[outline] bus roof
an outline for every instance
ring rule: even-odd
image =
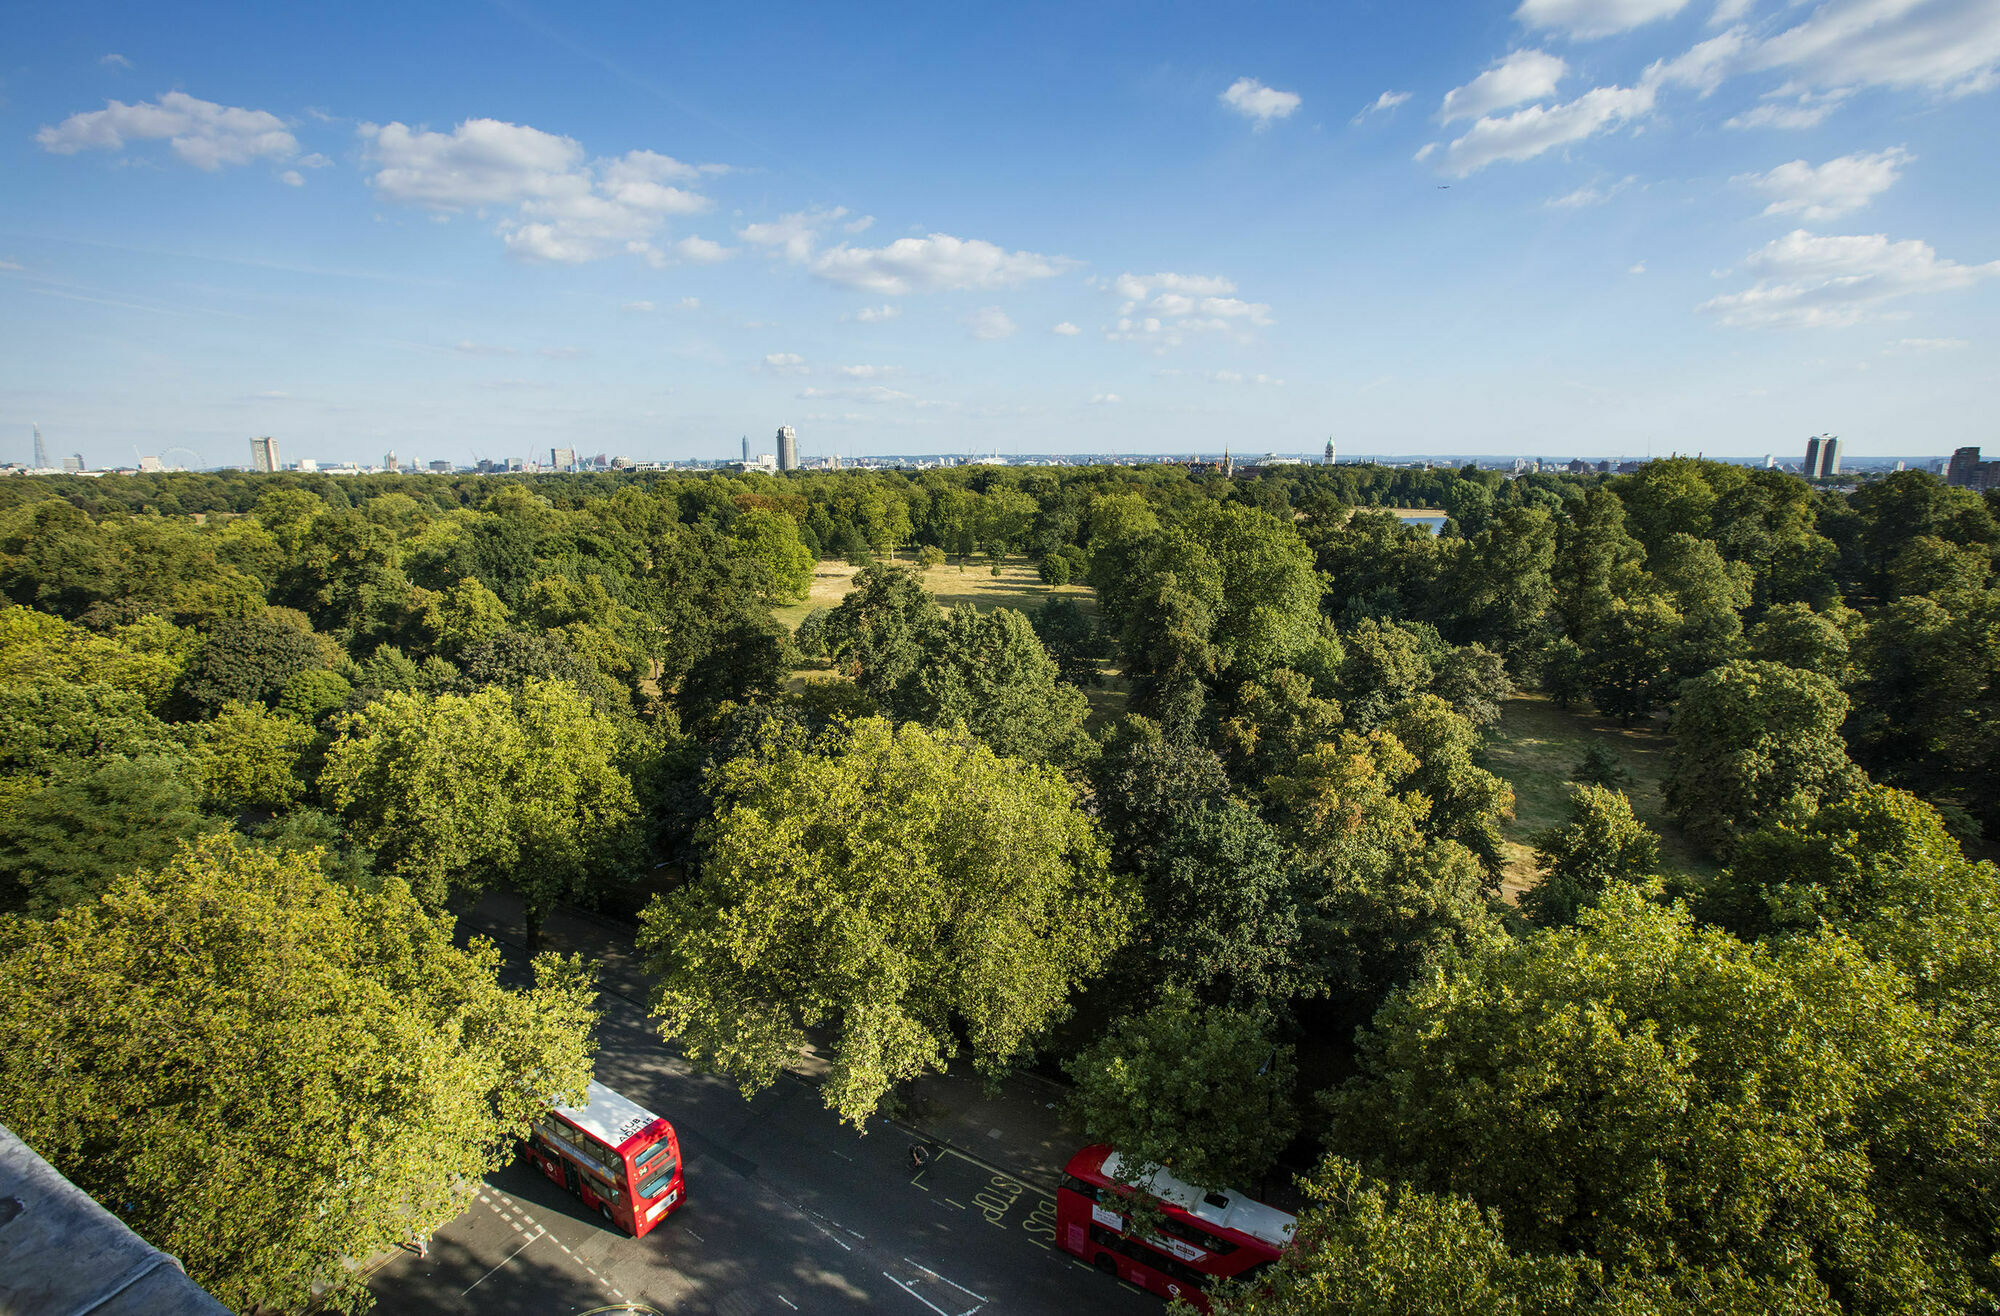
[[[621,1150],[626,1143],[662,1118],[606,1086],[593,1080],[588,1085],[587,1104],[581,1107],[555,1107],[558,1113],[595,1138],[616,1150]]]
[[[1143,1186],[1156,1197],[1211,1225],[1248,1235],[1274,1247],[1283,1247],[1289,1243],[1297,1223],[1296,1217],[1231,1190],[1204,1191],[1179,1179],[1161,1168]],[[1121,1160],[1120,1152],[1110,1151],[1103,1155],[1099,1172],[1104,1178],[1115,1181]]]

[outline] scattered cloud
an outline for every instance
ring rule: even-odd
[[[656,308],[654,303],[648,300],[639,300],[624,303],[621,308],[624,312],[633,313],[652,313]]]
[[[1646,272],[1646,262],[1640,261],[1629,267],[1628,274],[1633,275],[1644,275]]]
[[[1799,130],[1815,127],[1835,111],[1852,92],[1848,89],[1839,89],[1822,94],[1799,90],[1795,85],[1789,84],[1765,95],[1765,102],[1725,121],[1725,127],[1738,130],[1765,128]]]
[[[1214,384],[1238,386],[1259,386],[1280,387],[1284,385],[1285,380],[1262,373],[1248,373],[1230,370],[1213,370],[1207,371],[1170,368],[1154,371],[1155,375],[1162,378],[1187,379]]]
[[[1251,77],[1241,77],[1218,96],[1223,104],[1254,122],[1257,127],[1265,127],[1271,120],[1287,118],[1297,110],[1303,99],[1298,94],[1274,89]]]
[[[25,268],[21,265],[12,261],[0,260],[0,272],[20,272]]]
[[[1017,332],[1018,326],[999,306],[990,306],[981,308],[965,316],[963,322],[974,338],[984,341],[993,341],[1009,337]]]
[[[901,367],[858,364],[838,366],[838,373],[849,378],[866,379],[888,377],[901,374]]]
[[[1413,94],[1407,91],[1401,92],[1384,90],[1377,99],[1354,116],[1352,123],[1359,123],[1371,115],[1379,113],[1387,113],[1409,100]]]
[[[303,187],[304,177],[296,170],[287,170],[278,175],[280,181],[289,186],[296,187]]]
[[[1081,334],[1081,329],[1072,322],[1064,321],[1053,326],[1051,332],[1060,336],[1076,336]]]
[[[1223,277],[1162,272],[1144,276],[1125,273],[1099,285],[1122,299],[1119,320],[1106,336],[1115,341],[1143,342],[1159,350],[1179,345],[1192,333],[1269,326],[1272,322],[1269,304],[1246,301],[1235,296],[1236,284]]]
[[[497,356],[512,356],[516,354],[515,349],[500,345],[490,344],[469,340],[462,340],[453,346],[453,350],[461,354],[486,357]]]
[[[1030,279],[1051,278],[1073,267],[1074,262],[1025,251],[1010,252],[990,242],[935,233],[922,238],[902,238],[882,248],[857,248],[842,244],[819,253],[808,265],[813,274],[829,282],[870,292],[890,295],[963,290],[983,290],[1012,287]]]
[[[776,220],[749,224],[737,230],[738,238],[749,244],[778,250],[793,263],[804,263],[811,257],[821,229],[845,217],[849,213],[843,206],[829,209],[814,209],[782,215]]]
[[[1518,50],[1466,84],[1453,89],[1444,96],[1436,116],[1437,122],[1445,124],[1467,118],[1480,118],[1494,110],[1553,96],[1569,68],[1563,59],[1537,50]]]
[[[880,385],[865,385],[832,389],[804,388],[796,396],[801,399],[832,399],[880,405],[903,404],[923,408],[947,408],[956,405],[949,402],[924,399],[910,393]]]
[[[1795,215],[1808,222],[1830,219],[1864,207],[1898,180],[1901,166],[1914,159],[1904,148],[1894,147],[1869,155],[1858,154],[1840,157],[1814,167],[1802,159],[1785,163],[1764,174],[1740,175],[1736,180],[1772,198],[1763,215]]]
[[[794,353],[772,353],[765,356],[759,368],[767,373],[783,376],[794,376],[810,373],[810,367],[802,356]]]
[[[897,318],[901,313],[901,307],[890,304],[885,304],[880,306],[865,307],[853,313],[845,314],[840,318],[844,321],[850,320],[862,323],[879,323]]]
[[[1123,399],[1119,394],[1111,392],[1094,394],[1090,400],[1090,405],[1113,405],[1121,403]]]
[[[1689,0],[1524,0],[1513,16],[1522,24],[1531,28],[1559,30],[1576,39],[1590,39],[1612,35],[1677,15]]]
[[[684,261],[695,264],[713,264],[728,260],[734,253],[732,249],[714,241],[691,235],[679,240],[672,245],[671,250],[675,256]]]
[[[845,223],[841,226],[844,231],[851,234],[857,234],[867,230],[875,223],[875,217],[871,215],[865,215]]]
[[[493,119],[471,119],[459,124],[449,133],[412,129],[401,123],[359,125],[373,172],[369,182],[379,196],[446,214],[497,206],[514,208],[497,228],[508,251],[522,259],[579,264],[625,251],[658,266],[667,260],[654,241],[669,218],[702,213],[713,207],[708,196],[674,184],[697,181],[708,170],[651,151],[634,150],[620,157],[586,162],[582,145],[573,139]]]
[[[35,139],[48,152],[67,155],[87,150],[120,150],[127,141],[166,140],[175,157],[206,172],[259,159],[288,160],[298,153],[298,142],[279,117],[265,111],[224,106],[172,91],[154,101],[128,105],[112,99],[104,110],[76,113],[57,125],[41,127]]]
[[[1885,351],[1892,354],[1920,354],[1962,350],[1970,346],[1968,340],[1957,338],[1903,338],[1892,343]]]
[[[1982,0],[1827,0],[1802,21],[1761,43],[1752,62],[1759,68],[1789,68],[1809,84],[1821,88],[1881,86],[1959,95],[1988,91],[2000,84],[2000,7]]]
[[[1552,198],[1544,203],[1545,207],[1563,209],[1581,208],[1604,204],[1636,182],[1636,175],[1627,177],[1605,185],[1587,184],[1561,196]]]
[[[109,53],[99,58],[98,63],[103,66],[116,68],[131,71],[135,66],[132,60],[120,53]]]
[[[1888,303],[1909,296],[1963,289],[2000,272],[2000,260],[1972,267],[1938,257],[1932,246],[1917,239],[1892,243],[1886,235],[1818,236],[1799,229],[1753,253],[1742,268],[1757,281],[1747,290],[1710,299],[1697,309],[1730,326],[1790,328],[1844,327],[1892,314],[1881,309]]]
[[[694,296],[687,296],[680,299],[677,304],[680,308],[690,310],[700,309],[702,304],[699,298]]]
[[[1738,28],[1699,44],[1674,59],[1655,61],[1633,87],[1612,86],[1595,88],[1569,102],[1549,107],[1534,105],[1501,118],[1482,117],[1445,151],[1444,171],[1460,178],[1496,162],[1526,160],[1651,115],[1661,90],[1670,86],[1690,88],[1705,96],[1713,92],[1744,49],[1747,38]]]

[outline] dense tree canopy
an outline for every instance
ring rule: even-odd
[[[313,1294],[340,1311],[367,1305],[353,1260],[440,1227],[467,1205],[481,1177],[511,1160],[515,1143],[550,1094],[580,1100],[588,1076],[592,991],[577,964],[543,960],[534,990],[508,991],[497,983],[498,954],[488,942],[455,948],[449,922],[424,912],[398,881],[370,894],[334,885],[311,860],[213,837],[159,868],[121,879],[99,903],[77,907],[47,923],[0,921],[0,1120],[148,1240],[179,1258],[198,1282],[235,1309],[300,1309]]]

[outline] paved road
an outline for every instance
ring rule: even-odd
[[[1162,1316],[1159,1301],[1089,1269],[1053,1248],[1053,1203],[1047,1192],[965,1152],[941,1148],[929,1169],[913,1178],[905,1162],[912,1135],[883,1121],[862,1136],[827,1113],[812,1085],[789,1074],[747,1103],[730,1081],[694,1072],[662,1047],[637,1004],[606,993],[596,1077],[674,1121],[686,1156],[687,1205],[641,1240],[615,1232],[524,1162],[490,1176],[476,1204],[433,1240],[428,1259],[399,1253],[370,1280],[382,1313],[475,1313],[479,1316],[575,1313],[632,1301],[667,1311],[739,1316],[869,1311],[920,1316],[1094,1312]]]

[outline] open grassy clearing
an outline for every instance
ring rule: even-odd
[[[1002,607],[1031,612],[1053,593],[1075,600],[1093,623],[1101,625],[1102,615],[1094,590],[1078,583],[1053,589],[1040,581],[1035,564],[1024,556],[1002,558],[998,576],[985,561],[939,565],[921,573],[922,584],[945,607],[970,605],[983,612]],[[827,560],[818,563],[806,600],[772,610],[778,621],[793,632],[815,608],[837,606],[852,588],[857,568],[845,562]],[[1129,687],[1114,656],[1098,662],[1104,684],[1084,691],[1091,708],[1091,727],[1121,715],[1128,701]],[[825,678],[824,669],[816,668],[795,671],[794,682]],[[915,569],[910,554],[890,564]]]
[[[1711,868],[1666,817],[1662,790],[1669,738],[1654,730],[1620,727],[1616,722],[1579,709],[1563,710],[1540,694],[1520,694],[1504,702],[1500,725],[1491,733],[1485,753],[1486,765],[1509,782],[1516,794],[1516,816],[1503,826],[1507,857],[1502,889],[1511,900],[1540,876],[1529,841],[1533,833],[1564,821],[1570,772],[1594,742],[1615,751],[1634,780],[1628,792],[1636,816],[1662,837],[1662,867],[1674,871],[1705,875]]]

